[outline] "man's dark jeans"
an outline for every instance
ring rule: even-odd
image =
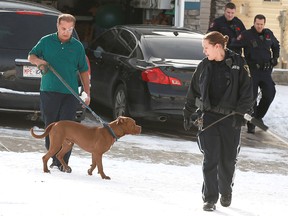
[[[70,120],[74,121],[75,119],[77,108],[79,104],[78,100],[71,94],[65,94],[61,93],[53,92],[40,91],[40,107],[42,119],[45,124],[45,129],[50,123],[55,122],[62,120]],[[67,152],[64,157],[64,161],[68,164],[70,155],[71,155],[72,150],[68,152]],[[45,146],[48,151],[50,144],[50,142],[49,137],[48,135],[45,139]],[[53,160],[53,161],[55,165],[60,165],[60,163],[56,158],[54,155]]]

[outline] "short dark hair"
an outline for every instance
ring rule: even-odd
[[[266,17],[262,14],[257,14],[254,18],[254,24],[256,20],[256,19],[263,20],[264,18],[264,23],[266,23]]]
[[[225,11],[227,8],[232,9],[236,9],[236,5],[234,3],[230,2],[225,5]]]

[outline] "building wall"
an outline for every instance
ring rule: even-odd
[[[181,1],[185,1],[184,22],[184,27],[195,30],[198,30],[203,33],[206,33],[211,21],[217,17],[221,16],[224,12],[224,8],[225,4],[231,1],[236,4],[237,9],[236,14],[243,22],[248,30],[253,24],[253,19],[256,14],[261,13],[265,15],[267,19],[266,23],[266,27],[272,30],[279,41],[281,45],[281,54],[280,63],[278,67],[283,68],[287,68],[288,62],[288,0],[274,0],[272,1],[256,0],[192,0],[178,0]],[[287,10],[286,17],[287,21],[282,29],[278,17],[283,10]],[[74,3],[81,0],[57,0],[58,4],[64,4],[65,2]],[[55,2],[57,1],[26,0],[22,1],[30,1],[46,3],[51,2]],[[121,0],[105,0],[105,2],[111,1],[115,2]],[[83,2],[90,2],[90,0],[83,0]]]
[[[229,0],[211,0],[211,6],[210,17],[209,24],[216,18],[223,15],[224,13],[224,8],[227,3],[231,1]]]
[[[210,14],[211,4],[211,0],[201,0],[200,7],[200,31],[204,33],[206,33],[209,26]]]
[[[200,0],[185,0],[184,9],[184,27],[194,30],[200,30]],[[178,0],[180,1],[182,0]]]
[[[204,33],[206,33],[211,22],[212,21],[217,17],[221,16],[224,12],[224,8],[225,4],[229,2],[229,0],[200,0],[200,1],[200,3],[198,11],[192,11],[186,8],[185,9],[185,20],[184,22],[186,27],[193,29],[196,29]],[[187,0],[185,1],[189,2],[193,0]],[[195,0],[194,1],[197,1],[199,1],[199,0]],[[197,14],[197,16],[194,15]]]
[[[286,22],[286,23],[282,29],[278,18],[280,14],[280,11],[288,9],[288,0],[272,1],[271,2],[260,0],[231,0],[235,4],[237,8],[237,17],[241,19],[247,29],[252,28],[255,15],[259,14],[263,14],[266,18],[266,23],[265,27],[271,29],[276,37],[279,41],[281,45],[281,55],[279,67],[283,68],[287,68],[288,50],[288,19]],[[288,18],[286,14],[286,19]]]

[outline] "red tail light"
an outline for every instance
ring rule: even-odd
[[[17,11],[16,14],[25,15],[32,15],[37,16],[41,16],[44,14],[42,12],[30,11]]]
[[[154,83],[166,85],[172,85],[181,86],[182,84],[180,80],[176,78],[170,77],[165,74],[158,68],[150,68],[152,69],[148,69],[142,72],[142,78],[144,81]]]

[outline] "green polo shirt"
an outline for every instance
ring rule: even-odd
[[[72,37],[68,42],[63,43],[58,39],[57,33],[53,33],[46,36],[42,37],[36,45],[32,49],[28,54],[33,54],[40,58],[41,58],[48,62],[59,74],[75,92],[78,92],[78,72],[84,72],[88,70],[88,67],[86,59],[85,52],[84,48],[80,41]],[[41,91],[57,92],[67,94],[71,94],[71,93],[54,74],[52,71],[48,71],[45,75],[42,76],[40,90]]]

